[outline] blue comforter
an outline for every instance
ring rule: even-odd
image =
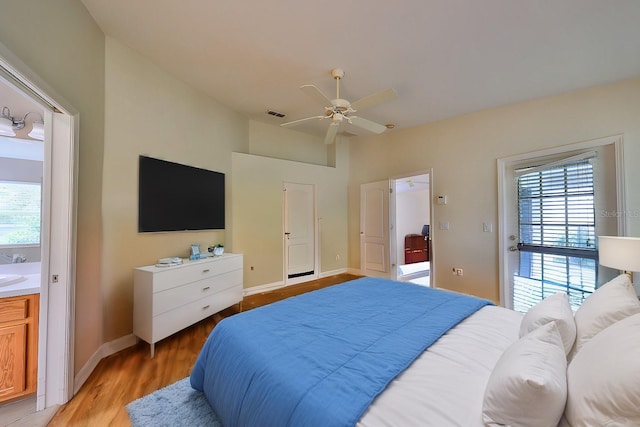
[[[410,284],[375,278],[363,278],[291,298],[224,319],[213,330],[201,352],[191,374],[192,387],[203,392],[225,427],[290,426],[353,426],[377,395],[422,352],[452,327],[489,302],[482,299]]]

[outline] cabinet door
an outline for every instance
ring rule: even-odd
[[[26,348],[27,328],[27,324],[19,324],[19,325],[0,327],[0,400],[25,391],[26,381]]]

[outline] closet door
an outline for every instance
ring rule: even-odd
[[[304,184],[284,183],[284,235],[286,283],[290,284],[310,280],[318,277],[316,256],[315,199],[315,186],[310,184]]]
[[[389,185],[389,181],[380,181],[361,185],[360,233],[361,267],[361,271],[364,275],[388,277],[389,273]]]

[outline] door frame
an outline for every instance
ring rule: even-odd
[[[419,175],[429,175],[429,217],[430,231],[428,244],[429,246],[429,287],[435,287],[435,266],[432,241],[435,230],[433,224],[434,224],[433,181],[433,168],[428,168],[423,170],[394,176],[390,179],[390,189],[396,189],[396,181],[413,177]],[[396,195],[395,190],[390,193],[389,207],[390,235],[390,276],[392,280],[397,280],[397,268],[398,264],[397,255],[396,223],[397,214],[396,209]]]
[[[36,412],[51,406],[66,403],[73,395],[74,366],[75,292],[77,180],[79,121],[79,113],[5,46],[0,42],[0,78],[16,90],[25,94],[45,108],[45,140],[51,143],[45,145],[45,160],[43,168],[43,197],[41,243],[41,288],[38,347],[38,380],[36,396]],[[58,281],[55,285],[48,279],[57,274]],[[56,188],[56,201],[52,200],[51,193]]]
[[[427,168],[422,170],[395,175],[387,180],[389,190],[394,189],[396,180],[404,179],[419,175],[429,175],[429,193],[430,201],[429,205],[430,237],[429,245],[430,261],[430,275],[429,286],[435,288],[435,281],[436,275],[435,260],[436,256],[433,250],[433,239],[436,232],[434,225],[434,205],[433,201],[434,189],[434,173],[433,168]],[[388,253],[386,257],[389,264],[389,271],[382,277],[387,277],[393,279],[397,278],[397,264],[395,226],[396,217],[395,194],[394,190],[387,192],[388,200],[388,204],[387,213],[388,217],[387,238],[387,245]],[[364,275],[364,259],[362,221],[362,186],[368,184],[383,182],[384,180],[375,181],[364,183],[360,185],[360,231],[359,235],[360,259],[360,273]]]
[[[285,286],[287,286],[314,280],[319,278],[319,270],[320,266],[319,255],[319,231],[317,205],[317,184],[296,183],[285,181],[282,184],[283,196],[282,201],[283,211],[282,215],[283,225],[283,282]],[[287,229],[287,210],[285,193],[286,193],[285,187],[287,184],[302,185],[306,185],[311,186],[313,193],[312,197],[313,203],[313,236],[314,240],[313,244],[314,252],[314,273],[310,275],[301,276],[289,279],[288,274],[288,262],[287,239],[286,231]]]
[[[509,177],[509,167],[526,161],[548,156],[560,155],[580,150],[585,150],[613,144],[615,150],[617,205],[618,212],[626,213],[626,192],[625,183],[623,134],[595,139],[512,156],[498,159],[497,163],[498,185],[498,237],[499,271],[500,305],[512,309],[512,299],[511,290],[508,285],[510,280],[510,268],[507,251],[510,244],[508,240],[509,232],[509,196],[507,191],[509,187],[506,182]],[[628,224],[624,215],[620,215],[618,223],[618,235],[625,236],[628,232]]]

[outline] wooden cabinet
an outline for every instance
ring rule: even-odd
[[[21,397],[35,392],[37,385],[37,359],[39,294],[32,294],[23,296],[4,298],[0,299],[0,402],[6,401]]]
[[[405,264],[417,263],[418,262],[429,261],[429,244],[428,237],[416,234],[405,235]]]
[[[213,314],[242,301],[243,295],[243,255],[226,253],[221,256],[186,262],[180,265],[168,267],[151,266],[136,268],[134,272],[134,334],[151,345],[151,357],[154,357],[155,343]]]

